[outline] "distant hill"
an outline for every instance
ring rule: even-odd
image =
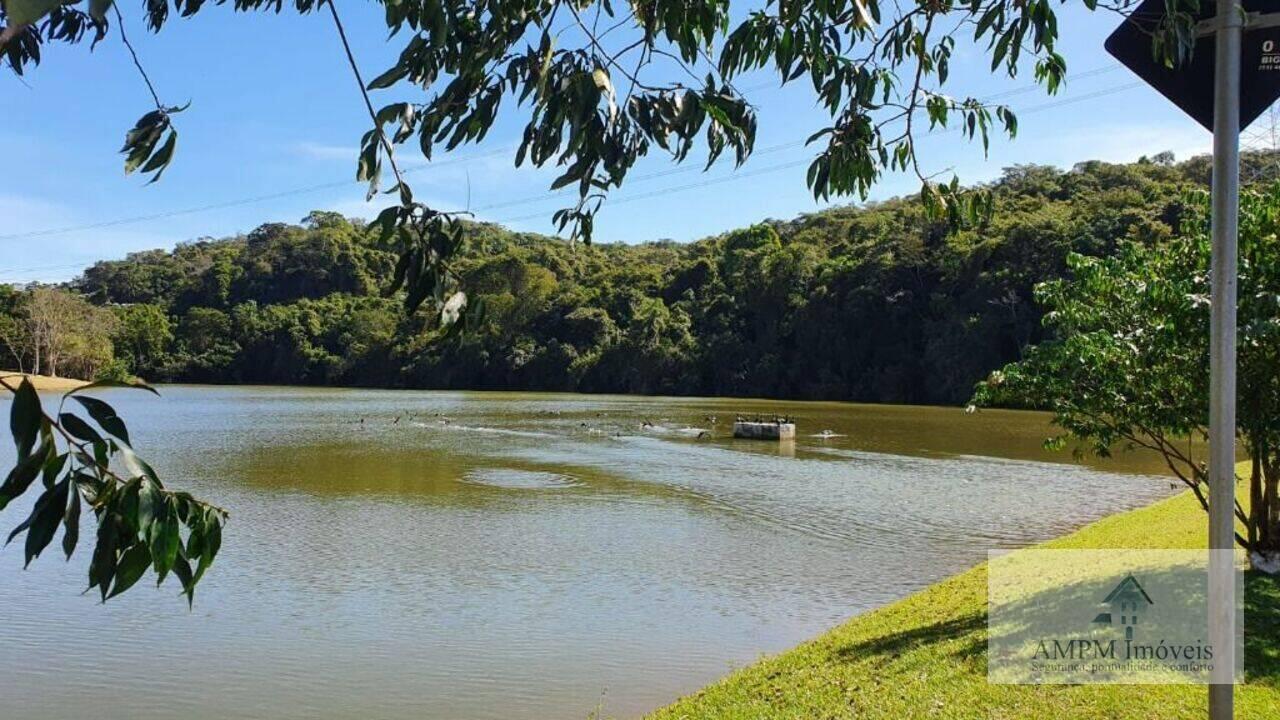
[[[298,225],[267,224],[244,236],[193,242],[95,264],[70,286],[95,304],[119,306],[114,352],[128,370],[156,380],[762,396],[916,403],[961,403],[975,382],[1040,339],[1040,315],[1031,293],[1036,282],[1062,275],[1068,251],[1105,254],[1123,237],[1157,244],[1180,228],[1185,192],[1208,181],[1207,158],[1175,163],[1166,155],[1127,165],[1085,162],[1068,171],[1038,166],[1010,167],[993,186],[998,208],[990,223],[952,233],[927,218],[914,198],[839,208],[751,227],[691,243],[600,244],[574,247],[556,238],[512,232],[491,224],[474,224],[459,268],[469,294],[484,298],[487,314],[478,332],[438,342],[423,314],[406,318],[394,298],[382,297],[395,259],[360,222],[318,211]],[[139,317],[146,319],[146,339],[139,338]]]

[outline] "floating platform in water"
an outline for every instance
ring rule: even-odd
[[[734,422],[733,429],[733,434],[735,438],[753,439],[779,441],[786,440],[794,440],[796,429],[794,423],[779,421],[745,421],[739,420]]]

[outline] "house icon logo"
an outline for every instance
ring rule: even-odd
[[[1129,574],[1103,599],[1102,605],[1109,607],[1111,611],[1099,613],[1092,622],[1101,625],[1117,625],[1124,628],[1126,641],[1132,640],[1134,635],[1134,627],[1139,624],[1140,615],[1147,606],[1154,605],[1153,601],[1133,575]]]

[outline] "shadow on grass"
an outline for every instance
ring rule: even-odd
[[[1280,577],[1266,575],[1256,572],[1247,572],[1244,577],[1245,595],[1245,618],[1244,639],[1245,651],[1244,666],[1247,682],[1260,683],[1280,688]]]
[[[836,657],[842,661],[849,662],[868,660],[878,656],[886,656],[891,659],[922,646],[959,641],[959,645],[951,651],[952,655],[965,658],[984,656],[986,649],[986,637],[987,617],[985,612],[968,614],[962,617],[891,633],[844,646],[836,650]]]
[[[857,662],[877,659],[891,660],[902,654],[928,645],[956,643],[950,654],[959,658],[985,657],[987,617],[984,611],[949,620],[882,635],[838,648],[834,655],[843,662]],[[1245,597],[1245,654],[1244,665],[1247,681],[1280,688],[1280,578],[1249,571],[1244,577]]]

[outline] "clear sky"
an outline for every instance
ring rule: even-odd
[[[297,222],[313,208],[370,218],[379,207],[365,204],[363,187],[354,181],[356,146],[369,123],[327,14],[233,14],[229,7],[208,6],[193,19],[174,18],[158,36],[145,31],[138,2],[125,26],[165,103],[192,105],[176,119],[180,134],[176,161],[157,185],[123,173],[119,149],[124,133],[151,103],[118,38],[110,36],[95,49],[47,44],[43,63],[20,81],[6,68],[0,76],[0,150],[8,179],[0,190],[0,282],[67,280],[93,261],[197,238],[232,235],[271,221]],[[1009,164],[1038,163],[1067,167],[1084,160],[1128,161],[1169,149],[1180,158],[1209,150],[1210,135],[1105,55],[1101,43],[1118,21],[1114,14],[1093,14],[1072,6],[1061,10],[1062,51],[1069,64],[1067,87],[1054,97],[1034,88],[1030,68],[1016,79],[991,76],[988,61],[961,44],[945,92],[986,97],[997,94],[1021,116],[1017,140],[995,139],[989,156],[954,133],[924,139],[917,147],[929,170],[954,169],[965,183],[993,179]],[[696,161],[679,167],[660,155],[641,163],[597,218],[598,241],[691,240],[768,218],[786,218],[819,209],[803,183],[809,156],[802,141],[825,121],[803,81],[782,89],[762,76],[738,81],[761,112],[756,153],[740,170],[725,162],[704,174]],[[474,210],[478,218],[525,230],[551,233],[550,215],[570,200],[546,193],[555,171],[514,170],[511,162],[520,126],[505,117],[480,147],[466,146],[427,165],[410,142],[402,156],[418,197],[437,207]],[[379,6],[351,1],[342,10],[366,79],[389,66],[404,40],[388,41]],[[888,176],[873,190],[872,200],[918,191],[915,177]],[[375,103],[417,99],[408,87],[378,92]]]

